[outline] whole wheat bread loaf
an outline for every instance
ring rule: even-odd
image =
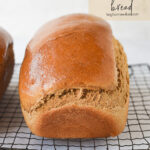
[[[123,49],[119,42],[113,38],[110,26],[104,20],[94,16],[82,14],[74,14],[59,18],[48,23],[41,28],[27,46],[25,57],[20,71],[19,90],[21,104],[22,110],[25,120],[31,131],[37,135],[45,137],[62,138],[81,138],[102,137],[115,136],[122,132],[125,126],[128,111],[129,95],[129,79],[127,59]]]

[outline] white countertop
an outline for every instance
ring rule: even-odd
[[[150,65],[150,41],[146,40],[148,41],[136,40],[138,41],[133,40],[133,41],[129,39],[122,39],[120,40],[122,44],[127,55],[128,61],[129,64],[144,63],[149,63]]]

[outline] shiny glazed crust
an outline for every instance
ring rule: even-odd
[[[61,32],[69,32],[65,27],[65,31],[59,28],[53,33],[49,35],[43,36],[43,31],[39,32],[27,47],[25,58],[21,68],[19,84],[19,91],[23,115],[28,126],[34,134],[45,137],[62,138],[83,138],[102,137],[115,136],[122,132],[125,126],[127,116],[129,99],[129,81],[128,68],[126,56],[121,45],[117,40],[113,39],[112,35],[102,31],[105,30],[111,33],[108,25],[103,20],[87,15],[74,15],[69,16],[69,20],[76,18],[78,20],[94,20],[94,24],[90,25],[86,22],[86,27],[80,24],[79,27],[82,26],[82,34],[74,34],[68,37],[64,36],[58,37]],[[58,82],[52,82],[53,78],[48,77],[58,77],[65,73],[57,69],[62,67],[59,62],[65,61],[66,55],[70,57],[71,50],[69,51],[70,48],[74,49],[77,43],[81,52],[77,55],[72,55],[71,61],[64,62],[65,66],[69,69],[69,77],[66,72],[66,78],[62,78],[62,81],[53,79]],[[88,37],[89,34],[96,39],[94,40],[87,38],[87,47],[84,46],[84,41],[82,44],[82,39]],[[80,68],[80,70],[76,69],[72,69],[75,61],[79,64],[75,68]],[[69,39],[71,47],[66,51],[68,47],[66,43]],[[97,40],[103,41],[97,49]],[[70,26],[69,31],[73,32],[76,28]],[[111,42],[106,44],[104,39],[111,39]],[[56,64],[52,73],[49,72],[53,66],[52,64]],[[95,20],[99,22],[98,29],[95,25]],[[58,53],[58,49],[68,53]],[[44,40],[43,40],[37,38],[41,35]],[[74,77],[72,82],[68,78]],[[46,59],[41,62],[41,57]],[[62,19],[64,23],[69,21]],[[103,48],[107,48],[108,54]],[[94,60],[100,60],[101,64]],[[87,64],[91,60],[90,67]],[[79,38],[81,42],[75,40]],[[80,72],[82,67],[83,74]],[[87,74],[86,79],[83,75]],[[80,60],[83,60],[80,66]],[[52,57],[58,58],[53,60]],[[40,43],[36,42],[36,41],[40,40]],[[94,52],[90,50],[94,48]],[[30,69],[34,67],[34,71]],[[100,78],[104,79],[104,83]],[[91,31],[87,26],[90,26]],[[103,33],[102,38],[100,33]],[[41,76],[40,72],[44,73]],[[105,71],[106,76],[103,75]],[[95,32],[99,33],[98,36]],[[36,75],[35,72],[40,74]],[[61,60],[57,59],[61,57]]]
[[[14,63],[14,59],[13,46],[13,42],[11,37],[8,32],[7,33],[4,29],[0,28],[0,83],[1,87],[0,94],[0,99],[1,99],[9,83],[13,73]]]
[[[113,43],[112,38],[113,38],[111,29],[108,23],[103,20],[93,16],[80,14],[72,15],[65,16],[50,22],[41,28],[30,42],[27,47],[25,56],[21,67],[20,76],[19,87],[19,91],[21,102],[24,108],[28,110],[49,93],[56,91],[60,89],[76,87],[86,87],[106,89],[113,89],[117,84],[117,75],[115,61],[114,56]]]

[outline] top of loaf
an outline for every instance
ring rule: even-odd
[[[21,68],[19,88],[20,92],[20,96],[32,100],[31,104],[38,100],[50,92],[53,92],[57,90],[78,87],[96,88],[100,89],[111,90],[116,87],[117,83],[117,74],[115,58],[114,53],[113,38],[111,29],[108,23],[102,19],[97,17],[85,14],[72,14],[54,20],[49,22],[42,27],[35,35],[28,45],[26,51],[25,57]]]
[[[5,58],[7,51],[9,45],[12,44],[12,38],[8,32],[2,28],[0,26],[0,65],[2,63],[4,58]]]

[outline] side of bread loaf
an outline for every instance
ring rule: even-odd
[[[22,110],[25,120],[31,131],[37,135],[45,137],[62,138],[81,138],[102,137],[115,136],[122,132],[125,126],[128,111],[129,95],[129,80],[127,59],[123,49],[119,42],[113,38],[110,28],[105,21],[88,15],[72,15],[65,19],[56,20],[52,25],[58,22],[62,24],[67,24],[68,20],[70,21],[68,26],[64,28],[64,26],[56,26],[56,31],[53,33],[51,32],[45,37],[39,32],[41,36],[37,34],[40,40],[42,36],[45,41],[39,41],[38,46],[33,42],[38,40],[38,38],[32,39],[27,48],[25,57],[20,71],[19,90]],[[63,36],[60,36],[60,32],[63,32]]]
[[[11,79],[13,73],[14,65],[14,59],[13,46],[13,42],[11,37],[8,32],[7,33],[4,29],[0,28],[0,83],[1,87],[0,94],[0,98],[2,97]]]

